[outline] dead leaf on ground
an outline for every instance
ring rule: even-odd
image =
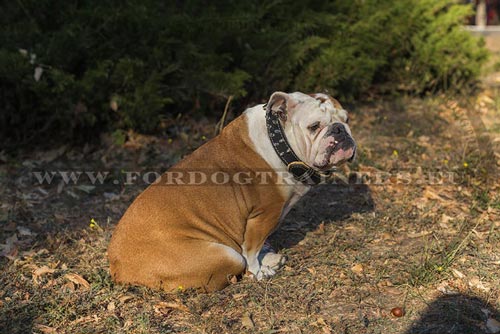
[[[331,328],[322,317],[319,317],[316,321],[312,323],[312,325],[317,327],[321,327],[323,333],[327,334],[331,334],[332,333],[332,329]]]
[[[38,276],[36,277],[42,276],[46,274],[50,273],[50,274],[55,272],[55,269],[49,268],[49,267],[45,265],[41,267],[34,270],[33,275],[34,276]]]
[[[438,194],[434,191],[430,189],[427,187],[424,192],[423,194],[424,198],[428,199],[437,200],[443,202],[447,200],[445,199]]]
[[[76,288],[74,283],[70,281],[69,281],[65,283],[61,288],[62,291],[73,292],[74,292]]]
[[[18,253],[18,247],[17,245],[18,241],[17,234],[13,234],[12,236],[6,239],[5,244],[0,244],[0,248],[3,250],[0,252],[0,256],[2,256],[6,257],[10,260],[14,260],[16,257]]]
[[[316,269],[312,267],[311,268],[307,268],[307,269],[313,276],[316,275]]]
[[[324,220],[323,223],[322,221],[314,232],[314,234],[325,234],[325,225]]]
[[[461,272],[459,270],[452,268],[454,269],[451,269],[452,274],[457,278],[462,279],[466,276]]]
[[[155,312],[158,313],[163,313],[163,314],[167,313],[171,310],[178,310],[184,312],[190,312],[190,310],[184,305],[179,303],[171,302],[158,302],[154,307]]]
[[[67,148],[67,146],[61,146],[61,147],[49,151],[41,152],[40,157],[40,161],[45,163],[49,163],[55,160],[61,156],[66,152]]]
[[[500,322],[493,318],[489,318],[486,323],[486,326],[491,333],[495,334],[500,332]]]
[[[448,282],[444,281],[443,280],[436,288],[436,289],[445,295],[455,295],[459,293],[459,292],[449,285]]]
[[[468,283],[469,287],[486,292],[487,292],[491,289],[489,287],[485,286],[485,285],[478,277],[474,277],[470,279]]]
[[[245,313],[242,317],[241,320],[242,326],[248,329],[252,329],[256,326],[255,325],[252,319],[250,314],[249,313]]]
[[[88,289],[90,289],[90,285],[89,282],[79,275],[74,273],[69,273],[64,276],[64,277],[70,281],[82,287],[87,290]]]
[[[246,293],[239,293],[237,294],[233,294],[232,296],[234,300],[238,301],[243,299],[247,297],[249,295]]]
[[[100,319],[97,315],[89,316],[91,315],[87,316],[81,317],[75,320],[70,323],[72,325],[74,325],[82,323],[94,322],[98,322]]]
[[[35,329],[45,334],[57,333],[56,329],[55,328],[40,324],[35,324]]]
[[[125,303],[133,299],[134,297],[132,296],[126,295],[119,298],[120,303],[124,304]]]
[[[454,220],[454,218],[445,214],[442,214],[441,218],[441,222],[444,224],[446,224],[453,220]]]
[[[21,226],[17,226],[17,230],[21,236],[34,236],[37,234],[35,233],[34,233],[29,229],[25,227]]]
[[[113,312],[116,308],[116,306],[114,302],[112,300],[109,304],[108,302],[107,309],[108,311]]]
[[[358,275],[363,273],[363,269],[364,271],[363,265],[358,263],[351,267],[351,271]]]

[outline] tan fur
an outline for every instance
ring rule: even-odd
[[[242,184],[212,185],[166,185],[161,182],[149,187],[134,201],[120,221],[113,235],[108,251],[112,278],[117,282],[159,288],[170,291],[180,288],[197,288],[207,291],[220,290],[228,284],[228,276],[243,273],[246,264],[241,252],[258,252],[268,235],[276,228],[286,200],[276,185]],[[170,170],[228,171],[266,171],[272,174],[272,179],[276,181],[276,175],[271,168],[255,150],[249,138],[245,113],[228,125],[219,136],[208,142],[176,165]]]

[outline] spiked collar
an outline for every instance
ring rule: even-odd
[[[331,171],[322,172],[318,171],[299,159],[291,147],[287,140],[278,115],[269,110],[266,113],[266,123],[268,135],[275,151],[281,160],[287,167],[288,171],[293,175],[296,180],[311,185],[319,184],[331,175]],[[265,105],[263,109],[267,109]]]

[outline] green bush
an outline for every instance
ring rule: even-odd
[[[344,5],[340,14],[336,14],[332,29],[334,33],[312,61],[306,65],[296,80],[296,87],[300,87],[299,83],[309,90],[319,90],[326,87],[336,94],[349,98],[358,97],[372,87],[374,83],[387,84],[393,89],[401,89],[418,94],[428,91],[459,89],[475,81],[488,55],[482,40],[476,39],[463,29],[463,23],[466,17],[472,14],[472,7],[447,0],[397,0],[375,1],[366,0]]]
[[[242,106],[251,101],[259,100],[276,90],[328,91],[343,99],[361,98],[375,83],[416,93],[460,87],[473,81],[478,75],[487,53],[480,43],[461,28],[461,23],[471,11],[470,7],[443,0],[273,1],[254,1],[238,2],[226,0],[210,4],[201,1],[167,2],[149,0],[109,1],[75,1],[24,0],[3,3],[0,12],[2,27],[0,31],[0,100],[2,111],[0,115],[0,145],[8,148],[61,141],[88,140],[98,137],[99,132],[131,128],[141,132],[157,132],[160,118],[184,112],[207,114],[220,111],[230,94]]]

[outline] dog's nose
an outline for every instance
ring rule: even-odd
[[[347,132],[346,131],[345,128],[342,123],[334,123],[331,128],[332,133],[336,135]]]
[[[347,132],[343,124],[339,123],[335,123],[331,125],[325,136],[334,136],[334,137],[337,141],[341,141],[346,138]]]

